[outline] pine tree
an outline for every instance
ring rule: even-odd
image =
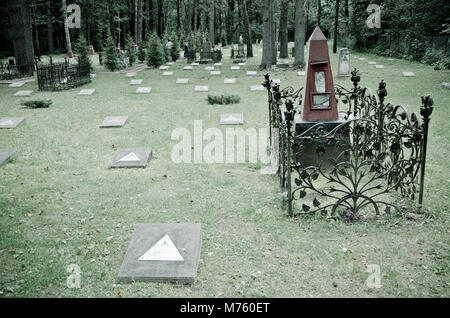
[[[138,60],[142,63],[146,60],[146,50],[144,42],[140,42],[138,46],[138,51],[137,56]]]
[[[129,59],[129,65],[132,66],[135,61],[136,63],[136,56],[135,47],[133,47],[133,39],[130,33],[128,33],[126,40],[126,47],[127,51],[126,55]]]
[[[83,35],[80,35],[79,39],[75,45],[75,51],[77,55],[78,53],[78,58],[79,64],[84,65],[88,64],[90,68],[91,69],[92,69],[92,65],[91,60],[89,55],[89,51],[86,40]]]
[[[108,28],[107,35],[107,39],[105,55],[105,60],[104,64],[106,68],[112,71],[119,69],[119,65],[118,60],[116,54],[116,48],[114,42],[114,41]]]
[[[180,55],[180,51],[179,40],[177,36],[175,35],[172,36],[173,45],[170,51],[170,55],[172,59],[174,62],[178,59]]]
[[[158,67],[165,63],[164,51],[163,47],[159,38],[156,34],[152,34],[150,37],[148,45],[147,58],[147,62],[148,66]]]

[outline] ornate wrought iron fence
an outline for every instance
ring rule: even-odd
[[[344,116],[346,121],[330,131],[326,130],[323,123],[319,122],[300,134],[292,129],[296,112],[293,102],[301,97],[301,90],[295,91],[291,87],[281,90],[278,85],[274,85],[267,74],[264,85],[268,91],[270,129],[279,128],[279,139],[270,141],[279,143],[279,167],[278,171],[281,186],[286,190],[289,216],[293,216],[320,212],[329,216],[342,215],[353,220],[367,207],[372,207],[375,214],[379,216],[382,206],[388,214],[392,208],[397,208],[397,204],[390,199],[389,193],[397,192],[400,196],[414,200],[418,198],[419,205],[423,203],[423,196],[427,141],[430,117],[433,110],[433,100],[428,96],[422,97],[420,110],[422,124],[415,114],[409,114],[401,104],[397,106],[384,102],[387,95],[386,83],[381,80],[376,97],[369,89],[358,86],[361,78],[356,68],[352,73],[353,88],[349,90],[341,86],[336,86],[336,99],[349,107]],[[310,166],[302,166],[300,159],[306,146],[312,144],[317,145],[315,150],[319,157],[318,163]],[[324,145],[335,144],[336,150],[334,157],[327,157]]]
[[[25,77],[32,76],[33,76],[34,72],[34,63],[21,65],[11,64],[8,62],[0,62],[0,80],[8,80]]]
[[[49,90],[54,91],[68,89],[83,85],[91,81],[90,74],[90,66],[88,63],[84,64],[78,61],[78,64],[70,64],[66,57],[63,62],[54,63],[51,57],[49,63],[45,64],[36,60],[36,70],[39,90]]]

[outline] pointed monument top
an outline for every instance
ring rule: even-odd
[[[310,38],[309,41],[313,40],[314,41],[327,40],[323,33],[318,25],[317,25]]]

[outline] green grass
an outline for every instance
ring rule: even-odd
[[[429,66],[401,60],[389,61],[382,57],[361,54],[367,61],[352,60],[352,66],[362,70],[362,85],[371,87],[374,93],[382,79],[387,82],[388,102],[405,105],[412,111],[418,112],[421,95],[431,92],[436,104],[432,117],[426,178],[425,205],[426,213],[414,222],[398,216],[384,216],[379,219],[351,223],[324,220],[320,217],[289,218],[283,206],[277,177],[261,174],[256,164],[176,164],[171,161],[171,149],[178,141],[171,141],[171,132],[179,126],[193,131],[194,120],[203,120],[203,129],[218,126],[220,114],[244,112],[245,128],[267,128],[267,92],[250,92],[250,86],[263,83],[263,71],[256,77],[245,76],[245,70],[256,70],[262,54],[255,49],[257,57],[250,59],[240,71],[230,71],[231,61],[225,51],[221,76],[212,76],[201,66],[192,72],[182,70],[184,62],[171,66],[175,76],[162,76],[159,70],[150,69],[139,72],[137,78],[145,80],[141,86],[152,86],[150,95],[135,95],[136,87],[128,85],[130,79],[118,74],[101,74],[84,88],[96,88],[93,96],[76,96],[81,88],[60,92],[39,92],[35,82],[18,89],[0,85],[0,117],[26,117],[26,124],[15,130],[0,130],[0,148],[13,148],[19,152],[18,159],[0,167],[0,297],[326,297],[449,297],[449,229],[448,218],[450,194],[448,160],[450,153],[447,140],[450,136],[448,121],[450,91],[440,88],[440,83],[449,80],[449,71],[435,71]],[[203,230],[201,258],[197,280],[191,285],[152,283],[117,284],[116,279],[135,223],[200,222]],[[155,154],[145,169],[107,169],[108,165],[118,147],[151,147]],[[194,92],[194,85],[209,85],[210,93],[216,95],[238,94],[241,98],[240,104],[210,107],[206,99],[208,93]],[[273,70],[272,77],[281,79],[281,86],[301,87],[304,79],[291,70]],[[128,125],[120,129],[99,129],[98,125],[108,115],[129,115]],[[380,289],[367,289],[366,264],[379,264],[382,276]],[[81,269],[81,289],[69,289],[66,285],[68,264],[78,264]],[[52,99],[52,107],[43,109],[27,109],[20,105],[22,100]],[[33,88],[35,94],[26,98],[13,97],[14,91]],[[371,59],[385,65],[386,69],[376,69],[366,63]],[[416,78],[402,78],[401,71],[414,71]],[[223,84],[224,77],[237,77],[237,84]],[[174,85],[177,77],[190,79],[189,84]],[[349,79],[335,79],[335,83],[351,86]],[[337,55],[332,54],[331,63],[336,74]],[[98,72],[103,68],[93,65]]]

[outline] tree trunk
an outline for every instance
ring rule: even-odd
[[[296,0],[295,11],[296,9],[295,16],[295,55],[294,66],[299,68],[303,68],[305,64],[304,55],[305,35],[306,31],[305,18],[305,12],[304,8],[305,0]]]
[[[48,44],[48,48],[49,54],[53,54],[54,53],[54,49],[53,30],[52,19],[51,4],[52,2],[51,1],[47,1],[46,6],[47,4],[47,12],[46,10],[47,18],[47,30]]]
[[[158,18],[158,36],[161,37],[163,32],[162,20],[162,16],[163,12],[162,11],[162,1],[164,0],[158,0],[158,6],[157,10]]]
[[[321,8],[321,0],[317,0],[317,25],[320,26],[321,12],[322,11]]]
[[[134,38],[137,39],[138,27],[138,0],[134,0],[133,7],[133,12],[134,32]],[[130,28],[131,30],[131,27]]]
[[[26,0],[8,0],[7,4],[8,8],[8,14],[10,18],[10,24],[12,31],[16,63],[20,71],[33,76],[33,68],[29,66],[32,65],[34,61],[34,53],[31,20],[29,9],[29,7]]]
[[[338,31],[339,13],[339,7],[340,5],[339,0],[336,0],[335,14],[334,27],[333,46],[333,53],[337,53],[337,45]]]
[[[349,1],[347,0],[345,0],[345,3],[344,14],[347,19],[349,18]]]
[[[253,51],[251,34],[250,27],[247,5],[247,0],[240,0],[240,2],[244,24],[245,37],[247,48],[247,57],[253,57]]]
[[[64,23],[65,36],[66,44],[66,48],[68,53],[72,51],[70,36],[68,25],[67,15],[67,11],[66,0],[62,0],[62,7]]]
[[[273,45],[272,58],[272,65],[276,65],[277,64],[278,44],[278,38],[279,32],[277,32],[277,24],[275,20],[274,11],[274,6],[278,4],[278,1],[273,1],[270,7],[270,15],[272,18],[272,41]]]
[[[135,38],[136,43],[140,43],[142,41],[143,27],[143,18],[144,4],[144,0],[138,0],[138,13],[137,20],[138,18],[137,30],[137,34]]]
[[[289,57],[288,48],[288,13],[289,1],[291,0],[281,0],[280,11],[280,25],[279,29],[280,45],[280,58],[287,58]]]
[[[177,16],[177,26],[180,31],[181,29],[181,0],[176,0]]]
[[[262,58],[260,66],[261,69],[270,69],[273,63],[273,51],[274,47],[273,34],[273,9],[271,0],[263,0],[262,7],[263,5],[263,51]]]
[[[154,30],[154,19],[153,4],[153,0],[149,0],[148,2],[149,18],[149,28],[150,32],[153,32]]]
[[[214,18],[215,14],[215,2],[214,0],[210,0],[209,15],[209,37],[209,41],[213,47],[215,43],[215,35],[214,30],[215,32],[214,26],[215,28],[214,21],[215,22]]]

